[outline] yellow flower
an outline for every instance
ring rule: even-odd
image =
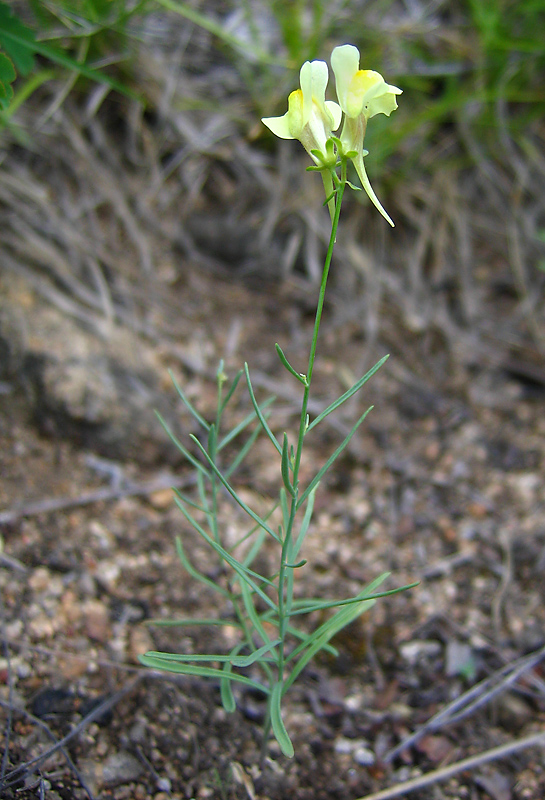
[[[326,143],[332,132],[340,126],[342,112],[337,103],[325,100],[325,93],[328,81],[328,68],[324,61],[306,61],[300,71],[300,88],[289,95],[287,113],[280,117],[263,118],[262,122],[276,135],[284,139],[298,139],[303,145],[316,164],[320,166],[327,160]],[[324,156],[324,162],[312,154],[311,150],[318,150]]]
[[[388,222],[393,226],[393,222],[378,200],[371,186],[365,170],[363,159],[368,152],[362,148],[368,120],[377,114],[382,113],[388,116],[397,108],[396,95],[403,93],[399,88],[386,84],[383,77],[375,71],[359,69],[360,54],[357,48],[351,45],[344,45],[335,48],[332,53],[331,64],[335,75],[338,100],[346,118],[341,135],[342,148],[345,153],[356,153],[351,158],[364,189],[375,206]]]

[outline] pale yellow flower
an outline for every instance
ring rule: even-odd
[[[383,77],[375,71],[359,69],[360,54],[357,48],[351,45],[342,45],[332,50],[331,63],[335,75],[338,100],[345,117],[343,128],[340,138],[344,153],[355,152],[351,159],[364,189],[375,206],[388,222],[393,226],[393,222],[382,206],[371,186],[365,170],[363,159],[368,152],[363,149],[363,144],[368,120],[377,114],[382,113],[388,116],[397,108],[396,95],[402,94],[402,90],[385,82]]]
[[[326,159],[326,143],[332,132],[339,127],[342,115],[341,109],[337,103],[325,100],[325,93],[328,81],[328,68],[324,61],[306,61],[300,71],[300,89],[293,91],[288,97],[288,111],[281,117],[262,118],[262,122],[276,135],[284,139],[296,139],[301,142],[315,163],[321,167],[320,161],[310,151],[319,150]]]

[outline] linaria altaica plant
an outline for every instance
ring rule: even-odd
[[[300,386],[302,394],[298,431],[294,437],[275,434],[268,423],[272,399],[259,404],[255,396],[247,363],[229,385],[221,363],[217,375],[217,412],[213,423],[204,419],[176,383],[177,392],[201,428],[206,445],[192,435],[198,458],[171,434],[173,441],[196,470],[198,501],[176,490],[176,502],[185,518],[216,555],[223,568],[224,581],[212,579],[194,566],[180,537],[177,541],[177,552],[186,572],[217,594],[222,613],[211,619],[156,620],[154,624],[224,626],[237,633],[237,640],[228,653],[178,654],[151,651],[139,658],[145,666],[187,675],[211,678],[219,683],[223,707],[231,713],[236,708],[236,686],[257,690],[268,700],[263,742],[266,747],[271,730],[285,755],[293,757],[294,749],[282,717],[282,703],[288,691],[310,660],[321,650],[337,654],[329,640],[373,605],[377,599],[410,587],[378,591],[390,573],[381,574],[355,596],[339,599],[295,598],[294,589],[296,575],[307,563],[302,556],[304,541],[310,527],[316,493],[321,480],[347,446],[371,409],[364,411],[345,438],[305,486],[299,478],[304,444],[315,428],[358,391],[385,362],[385,356],[342,395],[311,420],[308,407],[327,281],[345,188],[350,185],[347,179],[347,164],[351,160],[368,196],[390,225],[394,225],[373,192],[365,171],[363,142],[368,121],[379,112],[388,115],[396,108],[400,88],[388,85],[377,72],[359,69],[359,51],[350,44],[334,48],[331,61],[337,84],[338,103],[325,100],[329,69],[323,61],[306,62],[300,70],[300,87],[289,95],[286,115],[262,119],[265,125],[280,138],[300,140],[314,163],[307,169],[321,172],[332,222],[331,235],[322,275],[307,370],[300,374],[277,343],[276,348],[281,364]],[[262,517],[247,504],[230,479],[247,454],[260,432],[268,437],[279,459],[279,496]],[[225,490],[246,515],[249,523],[234,546],[227,546],[218,514],[219,494]],[[228,433],[222,430],[222,416],[243,376],[254,411]],[[274,541],[279,558],[272,574],[263,574],[252,567],[266,539]],[[253,430],[229,464],[221,451],[253,426]],[[322,620],[312,631],[296,624],[314,611],[322,612]],[[345,117],[340,136],[333,135]]]

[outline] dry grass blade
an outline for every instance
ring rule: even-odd
[[[399,797],[404,797],[413,792],[442,782],[464,771],[472,770],[492,761],[507,757],[531,747],[545,745],[545,732],[541,732],[510,743],[493,748],[477,755],[465,759],[417,778],[402,783],[397,786],[358,798],[358,800],[392,800]]]
[[[142,679],[144,675],[138,674],[127,683],[123,688],[107,698],[93,709],[65,736],[57,741],[47,726],[41,721],[1,700],[0,705],[9,708],[11,713],[23,713],[25,717],[41,727],[55,743],[41,754],[11,770],[4,775],[0,784],[0,791],[6,790],[15,785],[22,779],[34,773],[36,769],[52,755],[58,751],[62,752],[71,768],[90,798],[93,800],[93,796],[65,749],[67,744],[76,736],[80,734],[88,725],[111,709],[127,695],[131,693]]]
[[[505,666],[492,675],[469,690],[451,703],[431,719],[417,731],[405,739],[398,745],[384,756],[384,762],[389,763],[407,748],[414,745],[428,733],[439,730],[448,725],[456,723],[469,716],[489,702],[515,683],[519,678],[540,663],[545,657],[545,646],[535,652]]]

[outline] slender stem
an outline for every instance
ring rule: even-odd
[[[282,681],[283,677],[285,658],[285,642],[291,609],[293,586],[293,568],[286,565],[291,562],[293,530],[297,508],[298,490],[298,479],[302,455],[303,443],[307,425],[307,413],[311,383],[316,355],[319,330],[323,311],[327,281],[333,253],[346,181],[346,161],[342,161],[341,178],[338,184],[330,239],[323,269],[307,372],[306,381],[302,402],[297,445],[293,466],[293,485],[296,496],[291,498],[290,512],[282,545],[281,560],[278,579],[279,638],[283,641],[279,648],[278,667],[278,680]]]

